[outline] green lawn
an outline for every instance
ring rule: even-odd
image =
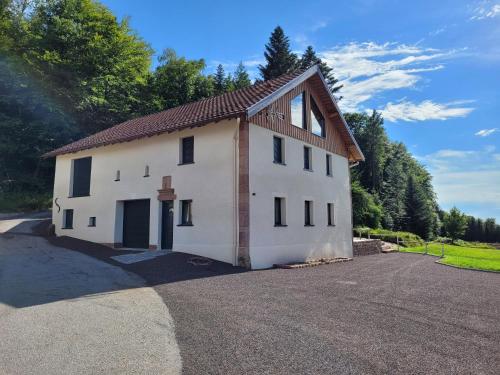
[[[480,248],[468,246],[462,246],[450,245],[444,244],[444,258],[440,260],[440,263],[456,266],[463,268],[483,270],[494,271],[500,272],[500,251],[492,248]],[[441,244],[434,243],[428,245],[428,254],[437,256],[441,256]],[[417,247],[400,248],[400,252],[410,252],[421,253],[425,252],[425,246],[419,246]]]

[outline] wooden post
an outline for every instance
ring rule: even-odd
[[[399,252],[400,251],[399,242],[399,235],[397,235],[397,251]]]
[[[444,242],[442,242],[442,244],[441,251],[442,249],[441,254],[441,258],[445,257],[444,256]]]
[[[426,242],[425,245],[425,253],[427,256],[428,252],[428,242]]]

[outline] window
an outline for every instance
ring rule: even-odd
[[[194,137],[192,136],[190,137],[182,138],[181,140],[180,149],[181,147],[180,154],[180,164],[187,164],[194,163]]]
[[[62,229],[73,229],[73,209],[67,209],[63,210],[63,225]]]
[[[326,154],[326,175],[328,176],[332,176],[332,156],[330,154]]]
[[[312,170],[312,162],[311,158],[312,154],[312,151],[310,147],[304,146],[304,169],[310,171]]]
[[[91,166],[92,162],[92,157],[85,157],[87,158],[74,159],[72,162],[73,171],[72,178],[72,183],[70,197],[81,197],[90,195]]]
[[[304,210],[305,218],[304,225],[307,226],[313,226],[313,219],[312,221],[313,214],[312,209],[313,209],[312,205],[312,201],[307,200],[305,201]]]
[[[192,208],[191,210],[192,204],[192,200],[181,200],[180,202],[181,210],[180,215],[181,213],[180,220],[180,226],[192,226]]]
[[[305,113],[306,115],[305,106],[305,93],[303,92],[291,100],[291,117],[292,125],[305,129],[307,129],[306,118]]]
[[[96,217],[89,217],[89,221],[88,226],[91,227],[95,227],[96,225]]]
[[[328,226],[335,226],[334,215],[334,207],[333,203],[327,203],[327,220]]]
[[[275,226],[286,226],[285,215],[285,198],[278,197],[274,197],[274,218]]]
[[[274,163],[283,164],[284,164],[284,153],[283,142],[283,138],[275,136],[273,138],[273,149],[274,155],[273,153],[274,159]]]
[[[147,164],[145,167],[144,176],[142,177],[150,177],[149,172],[149,167]]]
[[[322,137],[326,137],[325,128],[325,120],[322,114],[314,100],[312,96],[310,96],[311,113],[311,117],[312,133]]]
[[[115,181],[120,181],[120,170],[117,170],[116,172]]]

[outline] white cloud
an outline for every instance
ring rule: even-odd
[[[445,26],[434,30],[430,32],[429,33],[428,35],[433,37],[438,35],[446,31],[447,27],[448,26]]]
[[[456,107],[454,103],[436,103],[430,100],[426,100],[419,103],[415,103],[404,100],[397,103],[390,102],[380,111],[383,115],[384,119],[391,122],[395,122],[399,120],[411,122],[417,121],[434,120],[444,120],[456,117],[465,117],[475,109],[471,107]]]
[[[496,2],[494,3],[490,1],[482,1],[479,6],[476,7],[473,11],[473,16],[470,17],[470,20],[482,20],[488,18],[494,18],[500,15],[500,3]]]
[[[468,214],[476,214],[486,217],[495,217],[500,221],[500,164],[500,154],[495,153],[496,147],[488,146],[482,149],[474,150],[442,149],[430,154],[417,158],[426,165],[433,176],[433,183],[440,205],[447,209],[455,205],[462,209],[469,209]]]
[[[500,129],[496,128],[491,128],[493,129],[483,129],[475,133],[476,136],[486,137],[498,131]]]
[[[372,42],[360,43],[353,43],[337,46],[323,51],[318,55],[333,68],[336,76],[344,86],[341,93],[344,99],[340,103],[343,110],[348,111],[363,110],[365,102],[386,91],[392,90],[414,88],[423,77],[423,73],[436,71],[444,68],[443,61],[457,55],[459,51],[454,50],[448,51],[443,51],[435,49],[397,43],[386,43],[380,44]],[[453,108],[450,113],[456,113],[457,108]]]
[[[463,158],[474,155],[477,153],[474,151],[466,151],[460,150],[446,149],[442,149],[431,155],[433,157],[437,159],[446,158],[444,159],[453,158]]]
[[[321,21],[318,21],[311,26],[310,29],[313,32],[315,32],[319,30],[328,26],[328,22],[323,20],[319,20]]]

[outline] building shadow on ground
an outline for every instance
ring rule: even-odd
[[[86,298],[105,293],[112,293],[119,290],[179,282],[189,280],[243,273],[248,270],[215,260],[198,263],[192,262],[194,255],[185,253],[175,252],[131,264],[122,264],[111,257],[125,254],[124,250],[117,250],[106,246],[65,236],[57,237],[48,235],[51,221],[48,219],[10,224],[7,230],[0,234],[2,248],[0,254],[0,303],[20,308],[73,299],[85,296]],[[94,261],[84,257],[75,257],[73,251],[92,257]],[[121,270],[131,272],[140,277],[126,276]],[[95,259],[120,268],[109,267],[94,260]],[[134,251],[127,251],[126,254],[138,253]],[[72,250],[66,253],[63,249]],[[46,240],[52,246],[47,246]]]

